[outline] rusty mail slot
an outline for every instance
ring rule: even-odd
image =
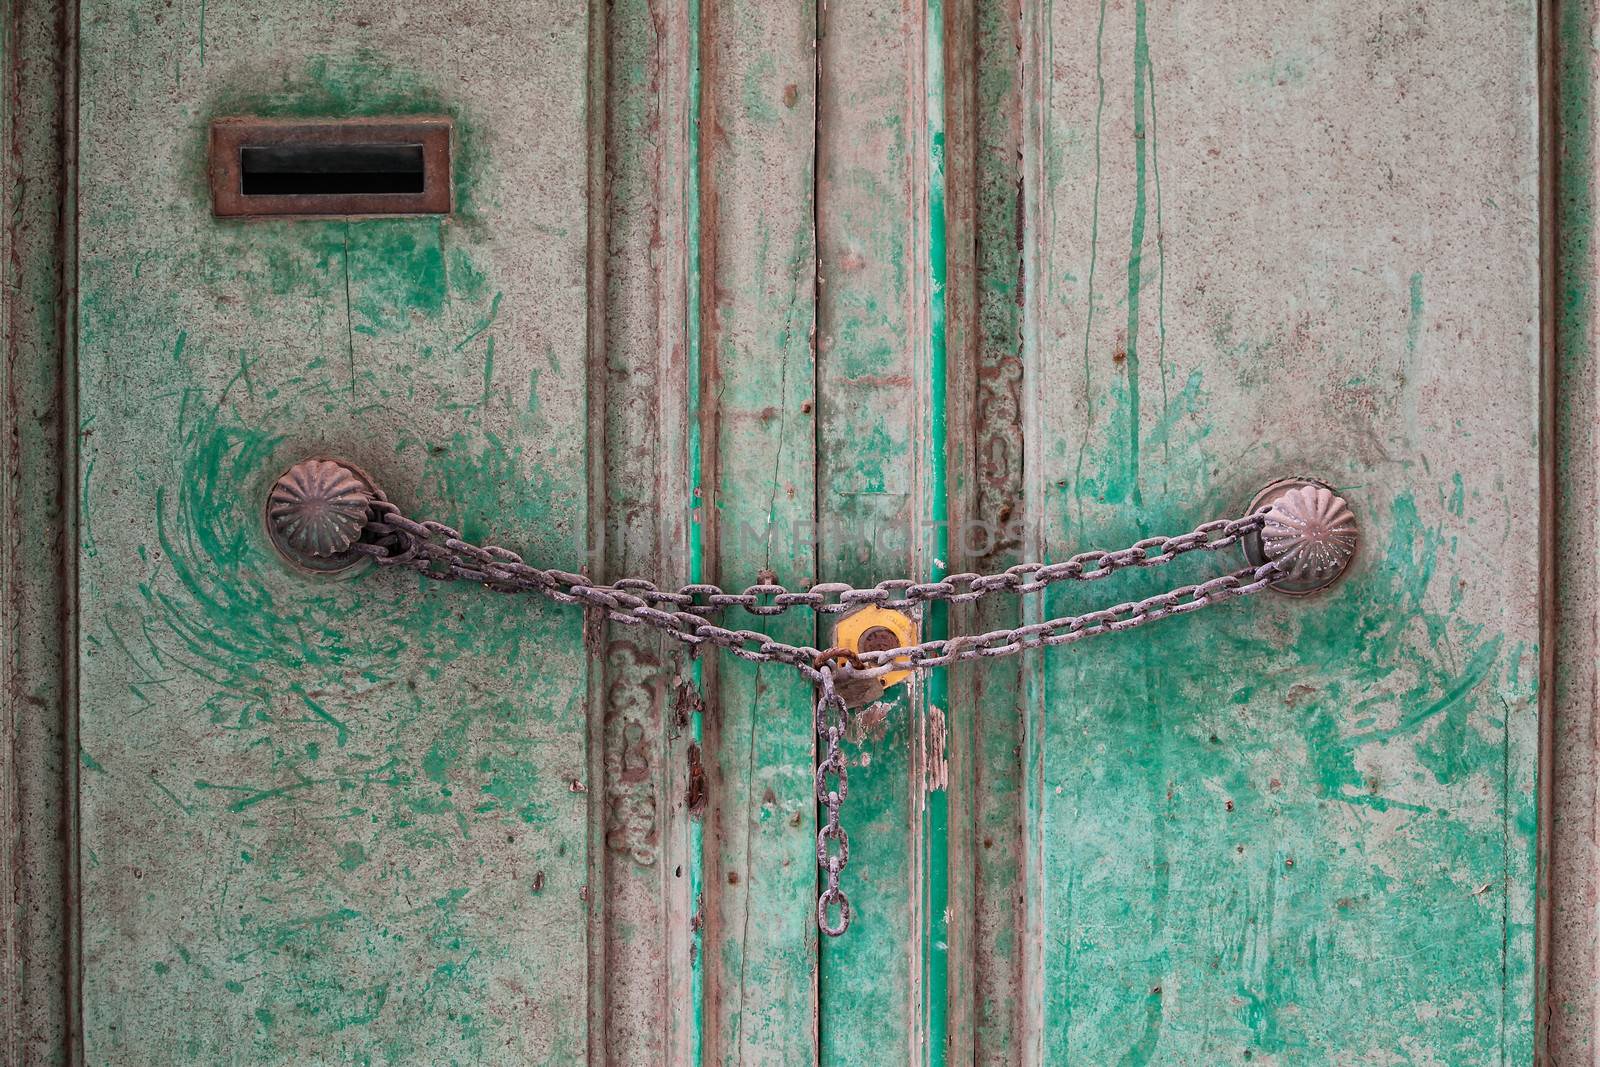
[[[214,215],[221,217],[413,214],[445,214],[451,210],[451,120],[441,117],[394,119],[288,120],[237,117],[214,120],[211,129],[209,164]]]

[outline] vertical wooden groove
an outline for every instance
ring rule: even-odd
[[[921,214],[918,229],[924,236],[924,252],[919,270],[918,304],[926,309],[925,328],[919,331],[925,358],[920,380],[927,415],[918,421],[927,437],[917,454],[924,467],[916,483],[924,499],[916,512],[928,533],[921,539],[914,574],[930,582],[951,573],[951,509],[948,330],[947,117],[948,71],[945,64],[946,9],[943,0],[926,0],[920,51],[920,94],[914,94],[914,115],[920,110],[923,141],[917,160],[922,172],[917,199]],[[949,677],[942,670],[926,680],[920,710],[924,751],[920,766],[923,919],[919,947],[924,971],[921,1063],[942,1067],[949,1061],[951,970],[950,869],[951,864],[948,724],[951,714]],[[927,607],[923,627],[928,640],[949,637],[949,605],[935,602]]]
[[[949,522],[960,532],[977,516],[972,502],[976,347],[976,111],[977,54],[974,0],[947,0],[944,7],[943,59],[944,71],[945,278],[947,386]],[[977,858],[974,847],[979,799],[975,794],[978,733],[972,686],[966,671],[952,668],[948,685],[947,728],[947,996],[947,1063],[974,1063],[979,1015],[976,936],[979,912]],[[947,562],[954,571],[972,570],[965,536],[954,537]],[[946,625],[971,633],[971,610],[951,609]]]
[[[1556,589],[1560,576],[1558,545],[1561,512],[1556,471],[1559,354],[1556,321],[1559,252],[1559,146],[1558,61],[1555,0],[1540,0],[1537,11],[1538,29],[1540,264],[1540,359],[1539,446],[1540,494],[1539,601],[1541,609],[1538,706],[1539,710],[1535,930],[1534,1059],[1541,1066],[1550,1062],[1550,946],[1552,896],[1551,871],[1557,693],[1557,648],[1561,633]]]
[[[0,983],[0,1048],[5,1063],[79,1062],[79,959],[76,917],[75,695],[76,691],[75,534],[76,470],[73,350],[75,273],[76,17],[73,3],[13,0],[0,16],[4,95],[0,103],[0,141],[6,148],[0,189],[0,348],[4,457],[0,487],[0,603],[0,792],[8,830],[0,840],[4,973]]]
[[[607,221],[609,202],[605,165],[609,136],[607,0],[590,0],[588,5],[587,150],[587,287],[588,307],[586,344],[587,470],[588,497],[586,542],[590,551],[589,567],[604,572],[606,565],[606,405]],[[608,1063],[607,1030],[609,995],[606,966],[609,929],[606,914],[609,892],[604,836],[605,756],[604,748],[605,650],[600,631],[605,628],[592,613],[585,612],[583,632],[587,660],[585,714],[587,745],[586,777],[591,786],[587,795],[587,949],[588,1065],[602,1067]]]
[[[691,457],[690,525],[698,540],[698,578],[716,580],[719,531],[708,496],[718,483],[720,450],[715,358],[707,339],[715,337],[714,322],[718,209],[712,146],[717,128],[719,0],[700,0],[699,73],[700,95],[696,114],[699,218],[695,236],[699,246],[695,359],[691,414],[699,454]],[[703,708],[701,726],[704,797],[700,819],[702,889],[694,903],[702,988],[702,1018],[701,1051],[703,1063],[724,1062],[724,995],[721,967],[707,957],[721,933],[717,906],[722,886],[716,880],[721,868],[716,828],[720,817],[720,765],[722,741],[716,656],[694,657]]]
[[[685,573],[692,583],[704,581],[706,560],[704,511],[698,506],[705,483],[703,424],[703,289],[702,285],[703,81],[704,34],[702,0],[687,0],[688,27],[683,42],[687,72],[686,120],[684,126],[684,308],[685,342],[683,354],[685,463],[682,490],[673,510],[683,531]],[[708,1007],[705,923],[706,852],[705,839],[706,784],[705,667],[700,657],[690,657],[679,690],[690,698],[687,714],[688,745],[685,789],[687,866],[682,939],[686,951],[690,997],[686,1061],[696,1067],[705,1062]]]
[[[687,532],[689,369],[691,74],[694,23],[685,0],[623,0],[595,13],[592,137],[596,140],[592,176],[594,315],[590,372],[592,565],[604,577],[640,576],[676,586],[686,580]],[[590,633],[594,685],[591,694],[591,837],[596,875],[590,907],[597,920],[590,1057],[593,1063],[690,1062],[696,1052],[697,1011],[691,884],[697,883],[689,807],[689,767],[698,702],[683,649],[639,629],[605,624]]]
[[[1052,77],[1049,64],[1050,0],[1021,0],[1019,19],[1022,128],[1021,149],[1023,295],[1022,384],[1024,553],[1031,559],[1042,558],[1045,547],[1041,411],[1041,360],[1045,257],[1052,237],[1047,231],[1049,92]],[[1017,928],[1019,933],[1016,1035],[1017,1063],[1032,1065],[1044,1063],[1043,976],[1044,972],[1043,883],[1044,864],[1042,826],[1044,740],[1042,735],[1047,697],[1042,657],[1029,657],[1022,667],[1021,816],[1022,859],[1017,904]],[[1023,622],[1033,624],[1043,619],[1043,599],[1030,599],[1023,607]]]
[[[1596,752],[1600,744],[1596,707],[1597,596],[1596,560],[1600,545],[1594,521],[1600,465],[1595,436],[1596,406],[1593,216],[1595,7],[1591,0],[1545,0],[1541,5],[1541,186],[1542,290],[1541,519],[1545,532],[1540,561],[1542,606],[1539,783],[1539,886],[1537,925],[1536,1057],[1541,1064],[1593,1063],[1600,1046],[1600,1015],[1596,1004],[1600,954],[1595,908],[1600,898],[1600,865],[1594,836],[1600,813]]]
[[[1022,320],[1023,301],[1021,20],[1018,0],[970,0],[947,7],[947,278],[952,530],[952,569],[993,572],[1021,561],[1025,492]],[[1018,931],[1025,822],[1020,783],[1024,663],[1001,660],[953,670],[951,678],[951,901],[951,1063],[1014,1064],[1020,1054],[1017,1033],[1024,947]],[[981,632],[1018,625],[1023,620],[1017,603],[988,601],[952,611],[956,632]]]
[[[699,533],[690,502],[700,484],[699,397],[699,206],[700,0],[675,0],[658,8],[655,18],[664,73],[658,80],[656,98],[663,148],[657,159],[655,195],[662,208],[660,291],[656,304],[660,374],[668,386],[659,391],[657,410],[664,444],[658,462],[658,538],[664,567],[690,581],[698,581],[703,563]],[[697,664],[677,649],[666,721],[670,735],[667,808],[670,832],[662,871],[667,929],[670,1062],[698,1067],[702,1060],[704,1017],[703,984],[704,962],[699,900],[703,891],[703,709]]]
[[[824,46],[828,0],[816,0],[812,21],[813,62],[811,69],[811,93],[813,104],[811,151],[810,227],[814,268],[811,291],[813,318],[811,341],[811,388],[815,409],[809,443],[813,465],[810,520],[818,546],[815,555],[815,575],[820,581],[829,566],[822,544],[828,514],[823,469],[825,426],[823,409],[826,393],[824,382],[823,343],[824,270],[822,246],[823,154]],[[825,954],[827,939],[819,935],[816,940],[814,974],[816,1008],[812,1033],[813,1061],[820,1067],[826,1066],[826,1011],[830,993]],[[825,620],[817,619],[810,624],[814,645],[820,649],[830,647],[824,631]],[[812,797],[813,824],[820,828],[826,818],[822,802]],[[814,892],[820,896],[826,883],[821,871],[813,872]],[[812,769],[824,757],[819,746],[813,752]]]
[[[81,857],[79,851],[79,601],[78,556],[79,513],[78,312],[79,229],[78,210],[79,150],[79,9],[77,0],[65,0],[61,9],[61,167],[59,329],[61,417],[57,429],[62,480],[60,504],[62,516],[61,692],[64,745],[61,760],[64,796],[58,843],[63,852],[65,929],[67,934],[66,1061],[74,1065],[84,1062]]]

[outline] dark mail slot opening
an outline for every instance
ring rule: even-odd
[[[302,216],[448,213],[451,209],[451,123],[447,117],[290,120],[239,117],[216,120],[212,125],[209,157],[213,210],[217,216]]]
[[[369,144],[288,144],[242,147],[239,152],[243,196],[422,193],[425,187],[423,145]]]

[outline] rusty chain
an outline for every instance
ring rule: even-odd
[[[826,811],[826,821],[818,831],[816,852],[818,865],[826,884],[817,901],[817,921],[819,930],[827,936],[839,936],[847,930],[851,920],[851,905],[840,887],[840,873],[849,860],[849,837],[841,825],[839,815],[841,804],[847,793],[848,773],[840,742],[849,723],[849,708],[834,688],[831,667],[824,665],[821,670],[815,716],[815,727],[826,754],[819,762],[815,774],[816,798]],[[836,906],[840,914],[836,922],[829,917]],[[835,777],[838,785],[830,787],[827,780]]]
[[[961,573],[927,584],[897,578],[859,589],[843,583],[820,583],[798,593],[772,582],[729,594],[713,584],[692,584],[669,592],[644,579],[628,578],[602,585],[581,574],[527,565],[517,553],[499,546],[468,544],[454,529],[437,522],[411,520],[382,495],[373,496],[371,518],[353,551],[372,557],[380,566],[409,568],[435,580],[472,582],[498,592],[535,592],[557,602],[595,608],[616,624],[654,626],[694,649],[708,643],[752,662],[781,662],[795,667],[815,684],[821,682],[818,648],[781,643],[758,631],[729,629],[707,621],[707,615],[736,607],[756,616],[773,616],[798,606],[822,613],[844,612],[866,604],[897,610],[914,609],[926,602],[968,603],[995,592],[1033,593],[1060,581],[1093,581],[1130,567],[1156,567],[1194,550],[1215,551],[1232,546],[1264,525],[1263,514],[1209,522],[1182,536],[1147,538],[1116,552],[1087,551],[1057,563],[1023,563],[991,575]],[[858,654],[859,663],[842,665],[841,677],[870,679],[898,670],[935,668],[967,660],[1010,655],[1028,648],[1057,645],[1132,627],[1259,591],[1280,575],[1275,564],[1267,563],[1132,602],[1008,630],[942,639]]]
[[[384,567],[408,568],[434,580],[471,582],[501,593],[533,592],[560,603],[584,605],[617,624],[653,626],[688,646],[692,655],[707,644],[753,662],[778,662],[794,667],[818,687],[815,726],[825,753],[815,772],[816,797],[827,813],[817,840],[817,860],[825,885],[818,898],[818,929],[836,937],[849,927],[852,909],[838,882],[849,855],[848,838],[839,821],[839,809],[847,791],[847,769],[840,745],[850,712],[835,688],[836,680],[873,679],[893,671],[932,669],[964,661],[1009,656],[1031,648],[1061,645],[1134,627],[1261,591],[1284,574],[1278,562],[1243,568],[1208,580],[1098,610],[981,634],[944,638],[878,651],[824,650],[777,641],[762,632],[718,626],[707,616],[736,608],[755,616],[776,616],[794,607],[831,615],[867,605],[896,610],[916,609],[928,602],[969,603],[996,592],[1033,593],[1063,581],[1095,581],[1124,569],[1160,566],[1192,551],[1218,551],[1263,528],[1266,513],[1210,521],[1176,537],[1149,537],[1119,551],[1087,551],[1055,563],[1022,563],[993,574],[959,573],[931,583],[892,578],[865,589],[842,583],[821,583],[799,592],[768,581],[731,594],[715,584],[696,583],[665,591],[646,579],[626,578],[602,585],[582,574],[531,566],[509,548],[465,542],[456,530],[437,522],[411,520],[374,487],[367,524],[353,549]]]

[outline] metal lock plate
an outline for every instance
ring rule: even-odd
[[[871,605],[867,605],[843,615],[834,624],[830,645],[856,652],[878,652],[913,645],[918,642],[918,627],[916,621],[904,613]],[[837,691],[849,708],[860,707],[880,699],[887,688],[902,682],[913,672],[909,669],[889,672],[880,677],[871,679],[849,679],[838,683]]]

